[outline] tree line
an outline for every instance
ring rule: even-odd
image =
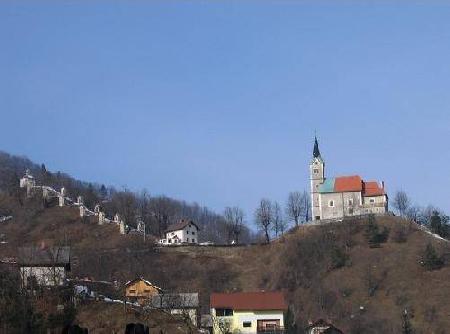
[[[92,210],[98,203],[107,216],[113,217],[117,212],[129,227],[136,227],[138,221],[144,222],[147,233],[158,238],[163,236],[167,227],[182,218],[192,219],[200,228],[199,241],[211,241],[217,243],[227,243],[233,240],[241,242],[249,242],[253,241],[254,234],[244,222],[242,210],[234,208],[226,208],[223,214],[219,214],[201,205],[171,198],[163,195],[152,195],[146,190],[136,192],[125,188],[120,190],[112,186],[106,186],[102,184],[79,181],[65,173],[48,171],[44,164],[39,165],[24,157],[15,156],[0,151],[0,193],[4,193],[17,198],[18,202],[23,205],[22,193],[19,187],[19,180],[28,168],[36,180],[37,185],[46,185],[58,190],[64,187],[68,196],[74,199],[82,195],[84,204]],[[0,207],[0,211],[4,210],[8,209]]]
[[[444,238],[449,239],[450,237],[450,220],[448,215],[442,210],[432,205],[430,205],[423,207],[413,203],[411,199],[404,190],[400,190],[395,193],[392,201],[392,205],[398,215],[415,222],[420,225],[428,227],[430,231]]]

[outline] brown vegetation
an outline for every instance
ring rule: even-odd
[[[168,291],[187,292],[199,292],[202,311],[207,312],[209,295],[213,291],[285,290],[299,327],[305,327],[308,321],[325,318],[347,333],[399,333],[402,325],[402,314],[406,308],[410,317],[410,323],[416,333],[445,333],[450,326],[448,299],[450,295],[450,269],[448,263],[438,270],[428,270],[420,263],[428,244],[432,244],[437,253],[445,262],[449,252],[448,243],[434,238],[417,229],[415,225],[394,217],[376,218],[373,235],[384,234],[375,248],[369,239],[367,220],[357,220],[320,226],[300,226],[277,241],[266,245],[227,247],[207,247],[191,246],[171,248],[155,247],[153,239],[145,241],[137,235],[120,235],[117,226],[109,225],[100,226],[92,221],[84,221],[79,218],[76,208],[64,207],[42,208],[37,201],[26,200],[23,207],[12,208],[14,220],[0,226],[0,234],[5,234],[8,244],[0,245],[0,257],[14,256],[18,246],[34,244],[68,244],[73,250],[72,277],[90,277],[97,280],[117,281],[117,288],[111,297],[119,298],[123,297],[123,283],[137,276],[142,276]],[[89,314],[94,318],[103,317],[100,309],[82,309],[78,319],[85,319],[84,326],[90,321]]]

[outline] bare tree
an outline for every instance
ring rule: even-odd
[[[290,220],[295,222],[296,227],[302,220],[305,221],[309,220],[309,210],[310,202],[308,193],[306,192],[301,193],[297,191],[289,193],[288,200],[286,206],[286,213]]]
[[[270,241],[270,233],[269,235],[271,225],[273,221],[273,210],[271,201],[267,199],[261,199],[259,206],[256,210],[255,213],[255,221],[260,230],[264,233],[266,240],[267,243],[271,242]]]
[[[411,221],[413,222],[417,222],[421,211],[420,207],[416,205],[411,205],[407,210],[405,213],[407,218]]]
[[[286,206],[286,213],[290,220],[294,221],[295,222],[295,226],[298,226],[300,218],[302,214],[302,212],[301,193],[296,191],[297,192],[290,192],[288,198],[288,200]]]
[[[239,237],[242,231],[244,223],[244,213],[242,209],[238,207],[226,207],[224,211],[224,218],[226,223],[226,227],[228,236],[228,242],[230,242],[231,236],[235,242],[235,243],[239,243]]]
[[[304,211],[303,215],[304,219],[304,222],[306,222],[310,220],[311,204],[311,198],[309,193],[305,191],[303,191],[302,195],[302,199]]]
[[[283,219],[281,207],[278,202],[274,202],[272,207],[273,213],[273,224],[272,228],[274,232],[276,237],[278,237],[279,233],[283,234],[285,227],[282,225],[284,224]]]
[[[393,202],[393,207],[397,210],[400,215],[400,216],[404,217],[405,216],[410,205],[410,200],[407,195],[405,191],[399,190],[401,191],[397,191],[394,197]]]
[[[174,204],[170,198],[164,196],[160,196],[151,199],[150,206],[152,215],[156,218],[157,226],[157,233],[161,238],[164,234],[165,230],[174,218],[176,209]]]

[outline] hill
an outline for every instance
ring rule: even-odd
[[[347,333],[401,333],[402,313],[407,309],[409,320],[416,333],[446,333],[450,327],[450,306],[448,302],[450,295],[450,268],[448,264],[449,244],[424,232],[415,225],[397,217],[386,216],[377,218],[375,224],[380,232],[385,227],[390,231],[380,243],[368,242],[368,219],[355,219],[338,223],[302,226],[270,244],[217,247],[202,247],[198,246],[167,248],[156,247],[153,240],[146,240],[136,235],[120,235],[115,226],[100,226],[93,222],[80,220],[77,209],[72,207],[61,207],[42,208],[38,199],[25,200],[22,206],[16,204],[16,198],[5,196],[2,203],[12,212],[13,219],[0,225],[0,233],[7,242],[0,245],[0,258],[14,257],[18,246],[33,244],[63,244],[72,246],[74,258],[71,276],[118,282],[120,288],[128,280],[140,275],[169,291],[199,292],[203,313],[208,311],[209,294],[214,291],[267,290],[281,290],[285,292],[299,327],[303,328],[308,321],[324,318],[332,322]],[[432,244],[437,253],[444,256],[447,265],[438,270],[427,271],[420,263],[428,242]],[[111,293],[117,297],[123,295],[123,289],[119,288]],[[84,313],[83,322],[90,317]]]

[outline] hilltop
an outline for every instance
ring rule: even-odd
[[[416,225],[396,217],[387,216],[376,218],[378,228],[388,227],[389,231],[388,239],[375,247],[368,242],[365,235],[368,222],[367,218],[320,225],[306,225],[292,230],[283,237],[269,244],[213,247],[187,246],[172,248],[156,247],[152,238],[145,240],[139,235],[119,235],[116,226],[105,225],[99,226],[93,221],[82,220],[75,207],[59,207],[41,208],[38,198],[25,200],[22,206],[16,205],[14,197],[3,197],[2,206],[8,206],[14,219],[0,225],[0,232],[8,243],[0,245],[0,257],[15,257],[17,246],[33,244],[57,245],[62,244],[70,245],[73,250],[73,263],[71,277],[89,277],[96,280],[117,281],[119,288],[128,280],[137,276],[143,276],[167,290],[183,292],[199,291],[203,313],[208,311],[209,294],[214,291],[281,290],[285,292],[300,328],[310,320],[325,318],[331,321],[338,327],[349,333],[398,333],[402,324],[401,315],[406,308],[409,312],[411,324],[417,333],[445,333],[450,326],[450,310],[448,302],[450,295],[450,268],[448,264],[439,270],[427,271],[419,264],[427,243],[432,243],[438,253],[448,257],[449,244],[422,231]],[[120,288],[110,292],[118,298],[124,293]]]

